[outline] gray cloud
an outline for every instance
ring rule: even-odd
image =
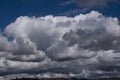
[[[69,8],[69,5],[72,5],[76,7],[78,9],[72,9],[67,11],[63,13],[60,14],[68,16],[74,15],[75,16],[77,14],[81,13],[85,13],[94,9],[101,9],[105,8],[109,6],[109,4],[118,3],[120,2],[119,0],[68,0],[64,1],[62,4],[61,2],[61,6],[68,6]]]
[[[84,8],[86,7],[87,8],[91,8],[95,7],[102,8],[106,6],[110,3],[115,2],[119,2],[119,0],[69,0],[65,2],[61,5],[65,5],[74,4],[72,3],[77,4],[80,6]]]
[[[78,4],[83,7],[104,7],[109,3],[107,2],[116,1],[114,0],[78,0]]]
[[[78,44],[80,48],[92,50],[94,51],[95,49],[95,51],[98,50],[96,51],[101,50],[108,50],[113,49],[111,50],[119,51],[120,45],[120,37],[118,36],[112,36],[111,34],[107,33],[105,32],[107,31],[100,29],[102,30],[98,29],[100,30],[90,31],[89,30],[85,31],[79,30],[76,32],[71,31],[71,32],[64,35],[63,37],[67,42],[68,40],[69,45],[73,45]]]
[[[25,73],[29,75],[37,75],[41,77],[47,76],[48,77],[52,77],[50,76],[57,77],[61,76],[74,77],[85,77],[89,78],[94,77],[110,76],[114,75],[114,76],[120,72],[119,68],[120,58],[120,53],[119,49],[120,45],[120,27],[119,22],[117,18],[109,17],[105,17],[100,13],[96,11],[93,11],[87,14],[81,14],[74,17],[58,16],[54,17],[50,15],[49,16],[41,17],[37,18],[33,17],[22,16],[16,19],[16,21],[8,25],[0,36],[0,76],[8,75],[19,74],[19,75]],[[14,38],[10,41],[9,39],[10,37]],[[6,35],[8,36],[4,36],[3,33]]]

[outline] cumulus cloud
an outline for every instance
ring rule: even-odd
[[[75,17],[57,16],[48,15],[48,16],[36,18],[37,17],[32,17],[22,16],[17,18],[16,21],[7,26],[0,36],[0,76],[25,73],[29,75],[38,75],[42,77],[46,76],[50,77],[54,75],[54,76],[81,77],[88,77],[86,78],[94,77],[111,76],[112,74],[114,75],[119,73],[120,71],[119,66],[120,68],[120,50],[119,52],[120,44],[120,27],[119,22],[117,18],[103,16],[102,14],[96,11],[92,11],[91,13],[85,14],[76,15]]]

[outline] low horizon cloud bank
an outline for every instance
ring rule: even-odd
[[[46,77],[66,76],[73,77],[83,77],[87,78],[100,77],[112,77],[120,76],[120,68],[119,70],[120,64],[120,29],[119,20],[116,18],[103,16],[102,14],[96,11],[91,11],[90,13],[77,15],[75,17],[57,16],[48,15],[48,16],[38,18],[34,17],[22,16],[17,18],[16,21],[10,24],[5,28],[3,32],[0,33],[0,76],[11,75],[16,74],[22,74],[24,73],[30,75],[43,75],[40,77],[44,77],[43,74],[48,76]]]

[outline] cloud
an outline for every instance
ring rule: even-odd
[[[105,7],[108,3],[109,2],[114,1],[112,0],[79,0],[78,3],[80,6],[87,7]]]
[[[91,51],[87,50],[80,49],[78,46],[79,45],[69,46],[61,42],[60,43],[54,44],[53,43],[53,47],[52,45],[47,51],[48,51],[48,55],[51,59],[55,60],[53,59],[60,61],[64,61],[73,59],[82,58],[90,58],[94,56],[96,56],[96,52]]]
[[[76,14],[89,12],[94,9],[96,10],[100,9],[99,10],[107,7],[111,5],[110,4],[118,3],[118,5],[120,1],[118,0],[68,0],[63,2],[62,1],[61,6],[65,6],[70,7],[71,5],[75,7],[76,9],[73,8],[72,10],[72,8],[69,10],[63,13],[61,13],[62,15],[71,16],[72,15],[73,16],[77,15]]]
[[[86,49],[94,51],[98,50],[96,51],[101,50],[108,50],[112,49],[118,51],[119,51],[120,45],[118,44],[120,44],[119,40],[120,42],[120,37],[118,36],[111,35],[111,33],[107,33],[104,29],[98,29],[100,30],[95,31],[97,30],[93,31],[86,30],[86,31],[79,30],[76,32],[71,31],[71,32],[64,35],[63,37],[67,42],[68,40],[69,45],[73,45],[78,44],[79,47],[83,49]]]
[[[77,4],[82,7],[85,8],[85,7],[90,8],[96,7],[101,8],[106,6],[110,3],[115,2],[119,2],[119,0],[70,0],[65,2],[61,5],[66,5],[73,4],[73,3]]]
[[[22,16],[17,18],[16,21],[8,25],[2,33],[0,33],[0,76],[17,74],[21,74],[25,73],[29,75],[38,75],[42,77],[46,76],[50,77],[54,75],[54,77],[58,76],[77,77],[86,77],[88,78],[108,76],[110,77],[113,73],[114,76],[120,72],[119,66],[120,60],[120,50],[119,52],[120,44],[120,27],[119,22],[117,18],[103,16],[102,14],[96,11],[91,11],[90,13],[77,15],[75,17],[57,16],[48,15],[48,16],[36,18],[37,17],[32,17]],[[13,38],[10,40],[8,39]]]
[[[9,46],[9,42],[8,42],[7,38],[1,35],[0,36],[0,43],[1,47],[0,45],[0,51],[2,51],[7,50]]]

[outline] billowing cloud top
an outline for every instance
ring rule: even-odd
[[[16,19],[16,21],[7,26],[3,32],[1,32],[0,39],[0,76],[16,74],[23,74],[23,73],[31,75],[38,75],[42,77],[59,77],[63,76],[72,77],[84,77],[91,78],[109,76],[120,76],[120,68],[119,70],[120,64],[120,27],[119,22],[117,18],[103,16],[102,14],[96,11],[93,11],[87,14],[81,14],[74,17],[58,16],[55,17],[50,15],[49,16],[41,17],[37,18],[33,17],[22,16]]]

